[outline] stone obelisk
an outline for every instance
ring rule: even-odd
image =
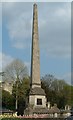
[[[32,36],[32,49],[31,64],[31,86],[29,96],[29,105],[32,106],[34,107],[32,108],[37,108],[37,107],[41,108],[45,108],[46,106],[46,99],[44,90],[41,88],[40,72],[40,59],[39,46],[39,42],[38,27],[38,17],[37,8],[37,4],[34,4],[33,7],[33,21]]]
[[[38,19],[37,6],[38,5],[34,4],[33,9],[33,22],[32,35],[32,52],[31,65],[31,82],[32,88],[37,87],[41,87],[40,74],[40,61],[39,48],[39,41],[38,28]]]

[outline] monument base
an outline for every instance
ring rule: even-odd
[[[31,115],[33,116],[36,115],[44,115],[49,114],[49,112],[48,108],[37,107],[33,108],[31,107],[27,107],[24,112],[24,115],[29,115],[27,116]]]
[[[30,89],[29,98],[29,105],[33,107],[34,108],[40,107],[41,108],[46,108],[46,98],[45,93],[43,89],[39,87],[35,87]]]
[[[29,105],[26,109],[25,112],[26,116],[28,113],[28,115],[39,114],[47,114],[48,112],[48,110],[46,106],[46,98],[44,90],[40,87],[35,87],[30,89],[29,98]]]

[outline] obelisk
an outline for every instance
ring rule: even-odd
[[[32,28],[33,26],[32,31],[32,48],[31,63],[31,84],[29,96],[29,104],[31,107],[32,105],[34,109],[35,108],[40,107],[38,108],[42,107],[40,108],[45,108],[46,106],[46,99],[44,90],[41,88],[40,72],[40,59],[39,46],[39,42],[38,27],[38,17],[37,8],[37,4],[34,4],[33,7],[33,24]]]
[[[39,41],[38,28],[38,19],[37,6],[38,5],[34,4],[33,9],[33,22],[32,35],[32,51],[31,64],[31,82],[32,88],[37,87],[41,87],[40,74],[40,61],[39,48]]]

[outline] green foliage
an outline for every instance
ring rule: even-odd
[[[54,103],[58,103],[57,104],[59,108],[64,108],[66,104],[73,106],[73,86],[69,85],[63,80],[59,80],[55,78],[53,78],[55,77],[51,75],[47,75],[43,77],[42,77],[41,81],[41,85],[42,87],[45,91],[47,99],[48,102],[49,100],[52,106]],[[19,113],[21,109],[22,111],[24,107],[25,108],[27,104],[28,106],[28,99],[30,87],[30,77],[26,77],[24,78],[21,80],[22,79],[17,79],[13,86],[12,94],[11,96],[8,92],[4,91],[3,92],[3,106],[7,107],[5,108],[13,109],[15,105],[16,97],[17,95],[18,107]]]
[[[21,80],[16,81],[14,85],[13,86],[12,94],[16,100],[16,96],[17,98],[17,107],[19,112],[20,113],[18,114],[23,113],[24,109],[28,103],[28,97],[30,85],[29,77],[25,78],[23,78],[23,80],[19,81]],[[22,111],[21,112],[21,110],[22,110]]]
[[[4,70],[4,74],[5,73],[3,77],[3,80],[10,81],[11,79],[14,83],[11,97],[9,93],[8,94],[7,92],[8,96],[5,96],[5,92],[7,91],[3,91],[3,97],[4,95],[3,99],[4,99],[3,105],[7,108],[7,107],[11,109],[13,108],[10,107],[10,102],[12,105],[11,106],[14,107],[15,105],[15,109],[17,109],[17,104],[19,109],[20,106],[21,108],[21,103],[24,108],[24,104],[22,103],[25,103],[27,95],[28,95],[29,88],[29,84],[28,81],[29,83],[28,73],[28,69],[27,68],[21,60],[16,59],[9,64],[9,66],[8,64]],[[9,101],[9,105],[8,103]],[[14,105],[13,104],[14,102]]]
[[[14,85],[13,86],[12,95],[8,92],[4,90],[2,90],[2,106],[8,109],[13,110],[15,109],[16,99],[16,95],[17,95],[18,109],[18,111],[22,112],[22,110],[23,112],[25,107],[27,107],[24,105],[28,104],[28,97],[30,85],[29,81],[30,83],[29,78],[25,78],[21,81],[16,81]],[[20,110],[21,108],[21,111]]]
[[[69,85],[63,80],[59,80],[55,78],[53,77],[55,76],[50,75],[46,75],[42,78],[41,82],[42,80],[42,87],[45,91],[47,99],[48,102],[49,100],[52,105],[55,103],[57,103],[58,107],[60,108],[64,108],[66,104],[73,106],[73,93],[72,95],[73,91],[73,86]]]
[[[18,100],[22,98],[25,99],[26,99],[27,95],[28,97],[30,85],[29,82],[29,78],[25,78],[21,81],[16,81],[14,85],[13,86],[12,94],[15,98],[17,94]]]
[[[73,86],[71,86],[71,104],[73,108]]]
[[[64,87],[64,89],[63,93],[66,98],[67,102],[66,100],[67,104],[68,104],[72,106],[73,106],[73,86],[68,85]]]
[[[14,108],[14,97],[8,92],[4,90],[2,90],[2,107],[6,107],[5,108],[13,110]]]

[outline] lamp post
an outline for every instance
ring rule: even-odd
[[[18,108],[18,82],[19,78],[17,74],[16,86],[16,111]]]

